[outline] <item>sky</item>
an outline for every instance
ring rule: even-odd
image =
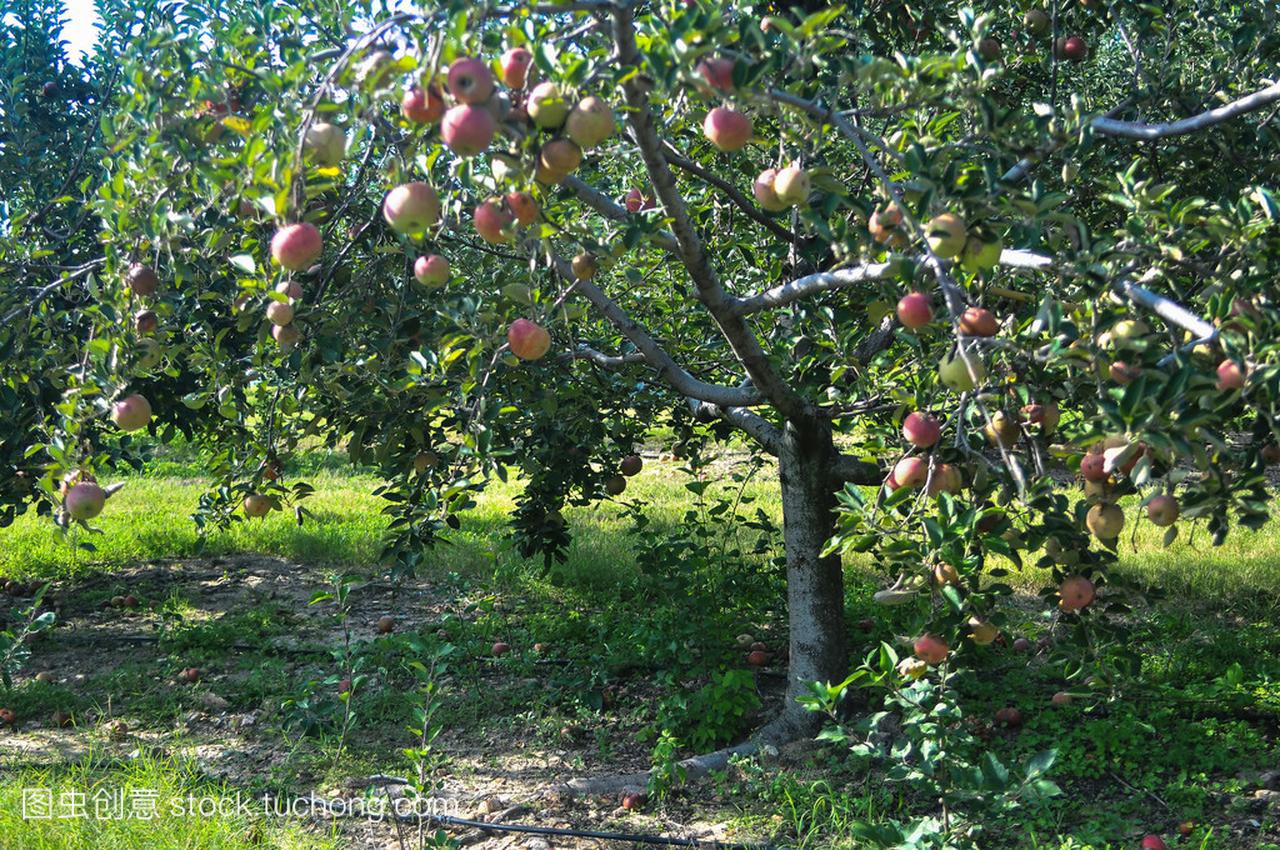
[[[69,44],[68,50],[70,61],[80,65],[82,56],[91,49],[97,38],[97,19],[92,0],[67,0],[68,22],[63,31],[63,37]]]

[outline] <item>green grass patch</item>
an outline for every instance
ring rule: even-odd
[[[24,769],[8,775],[0,787],[0,850],[103,850],[107,848],[147,848],[151,850],[259,850],[264,847],[282,850],[335,850],[342,845],[335,839],[308,833],[295,823],[263,816],[261,798],[255,799],[251,816],[237,812],[235,789],[206,780],[189,762],[155,757],[145,753],[126,761],[102,763],[90,758],[73,765],[52,769]],[[46,809],[35,810],[47,805],[49,817],[38,816]]]

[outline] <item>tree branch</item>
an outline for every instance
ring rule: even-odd
[[[720,282],[685,206],[663,152],[649,104],[648,87],[641,72],[627,78],[624,89],[630,111],[629,120],[637,144],[655,190],[673,224],[681,258],[696,286],[699,300],[705,305],[759,392],[789,418],[808,419],[815,414],[813,406],[787,385],[773,367],[758,341],[742,319],[733,313],[733,303]],[[636,41],[632,11],[629,7],[616,7],[614,11],[614,34],[620,66],[641,70],[643,63]]]
[[[751,406],[761,403],[760,394],[750,387],[738,388],[712,384],[696,378],[679,366],[659,344],[612,299],[591,281],[574,278],[570,262],[553,254],[552,261],[556,272],[565,280],[575,285],[577,291],[589,300],[635,347],[666,382],[683,395],[722,406],[735,407]]]
[[[780,225],[776,220],[767,215],[733,185],[681,155],[668,142],[664,147],[664,157],[669,163],[698,177],[718,189],[752,219],[767,229],[778,238],[789,243],[795,243],[799,241],[798,235]]]
[[[744,315],[782,306],[818,293],[886,279],[893,276],[896,264],[891,262],[871,263],[848,268],[812,274],[735,301],[735,312]],[[1051,258],[1023,250],[1004,250],[998,264],[1010,268],[1035,270],[1039,271],[1051,269],[1053,262]],[[927,263],[928,257],[917,257],[916,262]]]
[[[623,355],[609,355],[583,344],[579,344],[576,349],[563,355],[563,359],[576,360],[587,360],[602,368],[609,370],[616,370],[628,365],[646,362],[645,354],[639,352],[635,352]]]
[[[1154,140],[1197,132],[1265,107],[1273,103],[1280,102],[1280,82],[1224,105],[1181,120],[1160,124],[1120,121],[1105,117],[1093,118],[1091,128],[1100,134],[1140,140]]]
[[[723,419],[749,435],[769,454],[777,456],[780,450],[782,431],[757,413],[741,407],[725,407],[698,401],[694,399],[687,399],[690,408],[696,417],[702,420]]]
[[[881,280],[891,276],[895,266],[894,262],[883,262],[864,265],[809,275],[769,289],[752,296],[735,300],[734,309],[738,315],[747,315],[767,309],[783,306],[821,292],[853,286],[863,283]]]
[[[608,219],[619,221],[629,218],[631,214],[626,209],[580,178],[571,175],[562,180],[561,184],[573,190],[579,199]],[[679,253],[679,248],[675,236],[667,231],[661,231],[651,236],[656,245],[672,253]]]
[[[860,343],[855,348],[851,358],[865,368],[875,356],[888,348],[892,341],[897,322],[895,317],[892,313],[883,318],[878,328],[870,334]]]
[[[1115,288],[1133,302],[1155,313],[1169,323],[1182,328],[1195,335],[1197,343],[1212,340],[1217,337],[1218,330],[1213,324],[1200,318],[1178,303],[1151,291],[1127,279],[1122,279],[1115,283]]]

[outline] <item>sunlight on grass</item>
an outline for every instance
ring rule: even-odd
[[[19,577],[58,577],[114,570],[154,559],[250,553],[276,556],[303,563],[369,572],[377,570],[385,525],[381,501],[371,495],[378,482],[371,476],[333,470],[325,463],[306,477],[317,493],[304,503],[312,515],[299,527],[290,512],[244,522],[201,539],[190,519],[205,483],[192,477],[131,477],[96,523],[103,534],[80,534],[96,551],[76,553],[47,519],[28,515],[0,533],[0,575]],[[1120,545],[1121,570],[1152,585],[1213,600],[1250,599],[1257,589],[1280,585],[1280,530],[1271,525],[1259,532],[1235,529],[1222,547],[1211,547],[1206,533],[1183,521],[1181,538],[1168,548],[1160,547],[1161,532],[1144,521],[1131,533],[1138,512],[1128,505],[1129,525]],[[434,552],[432,573],[534,572],[542,564],[524,560],[512,548],[507,523],[520,483],[495,481],[481,497],[477,508],[462,517],[462,528]],[[565,511],[574,533],[567,563],[554,567],[562,577],[581,587],[611,587],[634,573],[636,542],[620,503],[608,501]],[[686,514],[699,508],[676,464],[649,462],[641,474],[630,481],[623,499],[644,501],[655,530],[666,530],[688,521]],[[781,524],[781,509],[775,474],[768,469],[747,484],[741,514],[751,517],[761,507],[774,523]],[[1030,568],[1010,577],[1014,583],[1030,589],[1040,587],[1046,573]],[[709,493],[736,499],[739,487],[726,476]],[[871,569],[870,563],[849,560],[849,570]]]
[[[97,850],[101,848],[147,848],[151,850],[183,850],[187,848],[217,848],[221,850],[247,850],[264,846],[289,850],[337,850],[337,841],[308,834],[296,826],[260,817],[255,821],[235,814],[235,799],[228,788],[206,782],[189,763],[143,756],[107,767],[95,767],[90,760],[64,768],[17,771],[0,784],[0,850]],[[41,798],[50,801],[52,818],[32,817]],[[139,812],[153,812],[151,819],[127,816]],[[41,789],[25,799],[27,807],[24,817],[24,790]],[[187,812],[194,798],[196,814]],[[84,814],[60,816],[72,811]]]

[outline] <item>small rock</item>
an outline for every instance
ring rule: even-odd
[[[1280,803],[1280,791],[1265,789],[1257,789],[1253,795],[1255,799],[1270,803]]]
[[[200,697],[200,702],[205,708],[211,712],[224,712],[229,706],[229,702],[223,698],[212,692],[203,692]]]

